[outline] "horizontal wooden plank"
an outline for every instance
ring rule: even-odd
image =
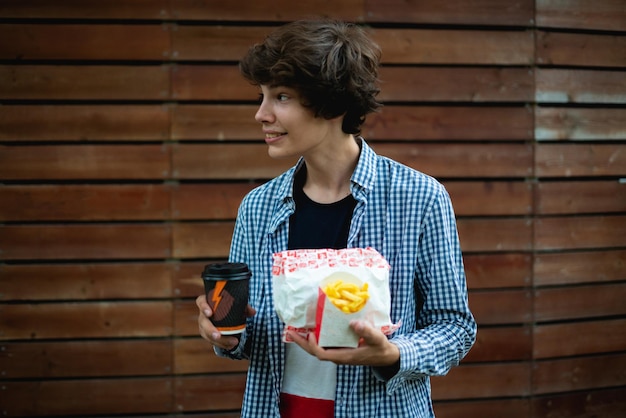
[[[75,300],[99,300],[164,298],[172,297],[173,277],[176,266],[168,263],[125,263],[51,264],[37,263],[35,264],[0,264],[0,287],[2,291],[0,301]]]
[[[0,24],[0,59],[23,60],[139,60],[160,62],[169,59],[172,53],[170,30],[171,26],[158,23],[153,25],[105,24],[90,25],[86,24]]]
[[[162,224],[76,224],[72,225],[0,225],[0,259],[7,260],[31,260],[124,259],[163,259],[171,256],[171,226]]]
[[[571,393],[539,396],[534,398],[531,402],[532,406],[532,417],[539,418],[552,418],[557,414],[562,418],[596,417],[609,418],[622,418],[626,409],[626,387],[579,391]]]
[[[505,65],[528,65],[533,63],[533,31],[440,30],[436,29],[371,29],[373,38],[380,46],[382,50],[382,62],[398,64],[458,64]]]
[[[246,183],[228,183],[222,184],[218,183],[202,184],[181,184],[174,187],[171,191],[172,218],[184,220],[194,220],[209,219],[222,220],[235,219],[239,205],[244,196],[255,187],[261,184],[253,181]]]
[[[619,354],[605,355],[536,361],[532,375],[532,386],[534,394],[543,394],[563,392],[571,392],[580,390],[624,386],[626,382],[626,354],[620,352]]]
[[[167,100],[170,96],[170,68],[166,66],[148,66],[144,65],[132,66],[105,66],[83,65],[79,66],[61,65],[1,65],[0,70],[0,78],[8,81],[0,84],[0,98],[18,100]]]
[[[473,399],[464,401],[435,401],[433,407],[437,418],[456,418],[460,417],[469,418],[499,417],[516,418],[526,418],[530,417],[530,399],[484,399],[477,400]]]
[[[538,26],[545,27],[583,29],[611,30],[620,31],[626,30],[626,10],[621,0],[597,0],[593,2],[589,2],[584,0],[569,0],[565,2],[557,0],[536,0],[536,22]]]
[[[172,335],[172,306],[170,302],[164,301],[135,301],[133,302],[103,302],[18,304],[0,305],[0,322],[2,330],[1,340],[63,339],[123,337],[160,337]]]
[[[173,410],[171,393],[174,389],[171,376],[157,378],[93,379],[25,381],[3,382],[4,390],[0,391],[0,403],[8,416],[87,416],[96,411],[102,414],[131,414],[164,413]]]
[[[609,283],[601,285],[584,285],[565,287],[539,289],[535,291],[534,300],[534,312],[535,320],[539,322],[562,320],[580,319],[626,315],[626,306],[624,302],[626,298],[626,283]]]
[[[506,288],[530,286],[532,273],[532,258],[529,254],[521,253],[500,253],[496,254],[465,254],[463,255],[468,287],[472,289]]]
[[[530,220],[521,218],[473,218],[467,219],[463,218],[458,220],[457,224],[461,246],[462,250],[466,252],[492,252],[527,251],[532,248],[532,223]]]
[[[110,140],[125,141],[161,140],[169,138],[170,126],[170,110],[168,106],[158,105],[17,105],[4,105],[0,106],[0,141],[23,142],[53,140],[74,141],[93,141]]]
[[[529,362],[508,362],[504,363],[462,365],[454,368],[445,376],[436,376],[431,378],[432,390],[432,399],[438,401],[452,399],[472,399],[506,397],[522,397],[530,393],[530,383],[531,367]]]
[[[179,223],[172,226],[173,257],[177,258],[210,258],[227,257],[229,250],[234,228],[234,222],[229,221],[226,222]]]
[[[626,103],[626,80],[622,71],[587,70],[577,69],[561,69],[539,68],[536,71],[535,84],[535,95],[537,103]]]
[[[602,216],[556,217],[545,217],[535,219],[535,225],[534,247],[539,250],[581,249],[604,248],[608,249],[616,247],[623,247],[625,242],[626,216],[607,215]]]
[[[259,94],[259,88],[254,86],[244,79],[240,73],[237,65],[178,65],[173,67],[171,72],[172,80],[172,89],[171,98],[178,100],[241,100],[254,101],[258,100]]]
[[[297,158],[273,159],[268,155],[267,147],[264,143],[254,144],[181,144],[173,146],[172,153],[173,176],[178,179],[271,179],[296,164]]]
[[[413,168],[435,177],[456,177],[468,179],[474,177],[517,177],[524,178],[532,173],[532,147],[527,144],[452,144],[448,143],[438,144],[390,143],[379,142],[381,143],[371,143],[373,149],[380,154],[391,158]]]
[[[382,108],[379,112],[368,115],[366,122],[363,128],[363,136],[370,139],[405,140],[425,139],[430,140],[476,140],[480,141],[497,140],[530,140],[532,135],[532,115],[527,108],[521,106],[517,107],[508,107],[434,106],[396,106],[390,105]]]
[[[149,184],[145,185],[3,185],[0,189],[0,200],[3,204],[0,208],[0,221],[73,221],[152,220],[168,219],[173,215],[170,211],[170,205],[172,190],[169,186]]]
[[[510,327],[481,327],[477,334],[476,341],[468,354],[463,360],[464,363],[479,362],[497,362],[523,360],[528,360],[532,358],[532,335],[530,327],[526,326],[512,326]]]
[[[185,298],[194,298],[204,293],[203,282],[201,278],[201,273],[203,270],[205,265],[214,262],[219,262],[226,261],[226,257],[221,259],[217,259],[201,261],[184,261],[180,263],[177,263],[174,269],[173,284],[174,293],[179,296]]]
[[[339,2],[328,0],[303,0],[296,2],[288,0],[277,0],[272,2],[271,7],[267,7],[267,4],[253,0],[242,0],[238,2],[225,2],[218,0],[205,0],[201,2],[193,0],[178,0],[171,3],[173,17],[185,20],[212,20],[239,21],[243,20],[258,21],[286,21],[316,17],[331,17],[346,20],[362,20],[364,8],[363,0],[343,0]]]
[[[187,376],[177,378],[175,388],[173,388],[173,392],[175,399],[175,410],[180,412],[203,411],[213,411],[238,409],[241,407],[246,379],[246,375],[242,373],[228,374],[213,375],[209,378],[206,376]]]
[[[579,322],[572,322],[557,324],[544,324],[536,326],[533,331],[533,358],[538,359],[605,353],[623,351],[626,346],[626,319],[603,320]],[[565,340],[568,344],[562,344]]]
[[[38,179],[53,180],[86,179],[160,179],[169,177],[171,173],[170,166],[170,147],[165,145],[153,145],[58,145],[26,146],[21,145],[11,146],[0,146],[0,179],[11,180],[31,180]]]
[[[495,181],[445,181],[444,184],[450,195],[457,216],[484,215],[526,215],[531,213],[533,196],[531,184],[523,181]]]
[[[8,18],[36,18],[59,19],[152,19],[159,20],[168,16],[168,0],[135,0],[131,2],[123,0],[100,0],[96,2],[86,2],[82,0],[57,0],[53,4],[44,0],[4,0],[0,5],[0,16]]]
[[[614,180],[610,181],[561,181],[539,182],[536,187],[536,213],[545,215],[556,214],[611,213],[626,212],[626,183]]]
[[[610,108],[559,108],[535,107],[535,136],[537,140],[626,140],[626,109]]]
[[[380,70],[379,76],[381,80],[380,86],[381,90],[379,97],[383,102],[414,101],[487,102],[528,102],[533,100],[533,71],[522,68],[490,67],[409,67],[401,66],[395,67],[383,66]]]
[[[497,25],[520,26],[529,26],[533,21],[534,5],[532,1],[526,0],[521,1],[509,0],[502,1],[494,0],[480,1],[455,0],[443,2],[435,0],[422,0],[418,2],[398,0],[365,0],[367,22],[426,23]]]
[[[621,176],[626,175],[626,155],[623,151],[623,144],[583,144],[569,143],[567,144],[539,144],[535,147],[536,155],[536,176],[541,177],[565,177],[588,176]]]
[[[257,139],[262,140],[262,127],[254,118],[257,109],[257,105],[196,105],[182,104],[172,107],[172,115],[171,138],[177,140],[199,140],[215,139],[220,140]]]
[[[217,356],[214,351],[212,345],[199,337],[194,338],[174,339],[174,374],[181,374],[204,373],[219,373],[246,372],[250,363],[246,360],[234,360]]]
[[[597,283],[626,280],[626,250],[603,250],[599,251],[555,252],[535,254],[533,269],[534,285],[539,286],[546,286],[562,284],[591,283]]]
[[[536,62],[540,65],[574,66],[593,67],[626,67],[626,55],[622,53],[626,48],[626,37],[619,35],[540,31],[536,31]]]
[[[252,45],[263,42],[266,36],[276,28],[263,26],[195,25],[178,24],[171,33],[172,39],[172,55],[182,61],[229,61],[238,62],[245,54]],[[241,10],[241,6],[237,5],[237,9]]]
[[[36,342],[5,342],[0,344],[0,371],[4,379],[33,378],[41,380],[55,378],[113,376],[156,375],[172,373],[172,342],[165,340],[150,340],[112,340],[90,341]]]
[[[199,312],[194,299],[192,300],[183,300],[175,302],[174,313],[174,335],[178,337],[199,337],[198,324],[198,318]]]
[[[145,220],[185,219],[190,220],[206,219],[232,219],[236,217],[238,207],[245,194],[261,183],[210,183],[206,184],[140,184],[130,185],[126,184],[104,185],[95,184],[87,185],[3,185],[0,189],[0,200],[4,203],[0,208],[0,221],[69,221],[73,220],[88,221]],[[493,188],[486,186],[482,188],[495,200],[497,196],[490,193]]]
[[[529,290],[496,290],[492,291],[469,291],[469,304],[479,326],[485,325],[516,324],[527,323],[532,319],[531,316],[533,303],[532,292]]]

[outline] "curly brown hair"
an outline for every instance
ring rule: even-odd
[[[344,115],[342,129],[345,133],[358,134],[367,114],[376,111],[382,104],[375,99],[379,92],[378,83],[378,69],[381,51],[379,47],[367,34],[363,28],[355,24],[331,20],[301,20],[284,25],[267,36],[263,43],[252,46],[240,62],[239,67],[243,76],[255,85],[282,86],[293,88],[299,92],[302,97],[302,104],[313,111],[316,117],[330,119]]]

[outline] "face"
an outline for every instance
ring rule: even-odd
[[[337,125],[337,120],[327,120],[323,118],[315,117],[312,111],[302,105],[300,96],[296,90],[285,87],[270,87],[261,85],[261,104],[255,116],[256,120],[263,125],[263,131],[265,135],[265,141],[269,147],[269,155],[274,158],[284,158],[306,156],[324,148],[324,144],[332,140],[333,136],[338,134],[337,128],[341,134],[341,124]]]

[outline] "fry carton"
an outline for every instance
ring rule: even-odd
[[[323,347],[357,347],[360,340],[350,327],[350,321],[357,319],[366,320],[387,334],[392,333],[397,327],[390,323],[389,264],[375,249],[367,247],[336,250],[329,249],[313,250],[291,250],[275,253],[273,271],[274,305],[279,318],[285,323],[283,341],[290,342],[285,331],[292,330],[306,337],[311,332],[315,333],[319,345]]]

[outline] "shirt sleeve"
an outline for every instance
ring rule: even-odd
[[[381,373],[375,373],[379,379],[387,381],[387,392],[392,393],[404,382],[429,376],[444,375],[465,356],[475,341],[476,333],[476,323],[469,309],[466,281],[455,218],[450,199],[446,190],[441,186],[426,214],[422,223],[415,275],[416,288],[423,300],[423,306],[417,317],[417,329],[412,333],[395,336],[391,341],[400,349],[400,362],[398,371],[390,379],[382,379]]]

